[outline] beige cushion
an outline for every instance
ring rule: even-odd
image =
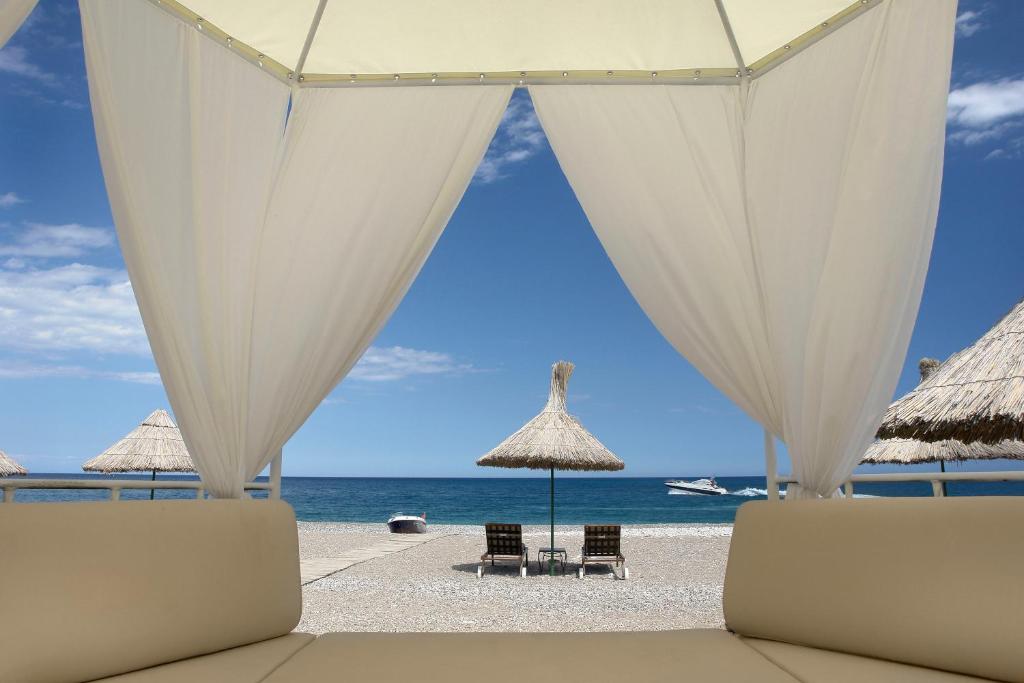
[[[99,678],[285,635],[296,626],[301,612],[296,525],[291,508],[280,501],[163,501],[0,504],[0,682],[57,683]]]
[[[999,680],[1023,681],[1024,673],[1024,498],[964,498],[749,502],[740,508],[734,529],[724,589],[724,611],[728,627],[739,634],[896,661]]]
[[[154,667],[101,680],[106,683],[258,683],[293,655],[313,641],[315,637],[308,634],[294,633],[257,643]]]
[[[297,683],[341,681],[443,683],[491,683],[619,681],[625,683],[679,683],[684,680],[705,683],[737,683],[745,680],[760,683],[796,683],[793,679],[726,631],[707,630],[622,633],[417,633],[413,634],[353,633],[323,635],[276,670],[264,683]]]
[[[772,662],[804,683],[966,683],[989,680],[931,669],[784,643],[764,640],[743,638],[742,642],[754,648]]]

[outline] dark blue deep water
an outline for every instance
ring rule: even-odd
[[[283,482],[283,497],[292,504],[299,519],[317,521],[382,522],[393,512],[427,513],[430,523],[479,524],[492,520],[530,524],[547,524],[549,511],[549,479],[543,478],[318,478],[286,477]],[[603,523],[732,523],[737,507],[746,501],[764,497],[764,477],[720,477],[717,481],[731,492],[728,496],[705,496],[670,493],[661,478],[604,477],[586,478],[556,478],[556,522],[566,524]],[[961,482],[949,484],[949,495],[1024,495],[1024,482],[1002,483]],[[897,483],[889,484],[858,484],[856,495],[907,496],[931,496],[929,483]],[[64,500],[101,500],[109,495],[103,491],[23,491],[17,492],[17,501]],[[121,499],[148,499],[149,491],[124,491]],[[39,477],[96,479],[103,475],[54,475],[35,475]],[[157,491],[158,498],[193,497],[190,493]],[[128,476],[146,480],[149,476]]]

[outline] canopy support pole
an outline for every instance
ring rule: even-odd
[[[717,10],[736,62],[737,66],[737,75],[745,79],[750,75],[738,45],[732,26],[727,14],[722,0],[715,0]]]
[[[150,489],[150,499],[153,500],[155,499],[155,487]],[[156,479],[156,469],[153,469],[152,473],[152,477],[151,481],[155,481]]]
[[[322,17],[328,0],[320,0],[313,18],[296,65],[295,71],[290,77],[299,81],[304,80],[302,73],[307,58],[314,38]]]
[[[550,469],[550,543],[549,548],[553,551],[555,546],[554,541],[554,528],[555,500],[554,496],[555,492],[555,470],[553,466]],[[549,576],[554,576],[555,572],[554,568],[555,564],[554,553],[549,554]]]
[[[766,468],[766,490],[768,500],[773,501],[779,500],[779,488],[776,451],[775,449],[774,436],[769,430],[764,429],[764,448]]]
[[[941,480],[941,486],[942,496],[945,497],[948,495],[947,484],[946,480]],[[942,473],[946,473],[945,464],[945,460],[940,460],[940,470]]]
[[[268,494],[268,499],[281,499],[281,493],[282,469],[283,452],[282,448],[273,459],[270,465],[270,474],[269,478],[271,487]]]

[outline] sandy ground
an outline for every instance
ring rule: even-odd
[[[536,631],[651,630],[696,627],[723,627],[721,600],[726,560],[732,529],[731,525],[636,525],[623,529],[623,550],[630,568],[630,580],[617,580],[610,569],[589,567],[586,579],[575,577],[583,530],[578,526],[556,527],[556,545],[567,548],[570,562],[566,574],[553,577],[538,573],[535,549],[549,544],[546,527],[525,527],[523,538],[532,551],[528,576],[522,579],[514,566],[488,568],[481,580],[475,574],[484,545],[483,527],[431,525],[430,531],[444,536],[414,548],[359,564],[303,587],[304,611],[298,630],[313,633],[336,631]],[[389,537],[383,524],[299,523],[300,558],[321,558],[377,543]]]

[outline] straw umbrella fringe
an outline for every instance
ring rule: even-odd
[[[877,441],[868,449],[861,464],[910,464],[939,462],[945,472],[944,463],[948,461],[956,461],[990,459],[1024,459],[1024,442],[1013,440],[1005,440],[993,445],[975,441],[967,443],[954,439],[931,442],[920,441],[915,439],[892,438]],[[941,366],[940,360],[925,357],[919,361],[919,370],[922,384],[929,379]]]
[[[878,440],[870,446],[862,460],[862,464],[910,464],[993,459],[1024,459],[1024,441],[1005,440],[997,444],[987,444],[979,442],[966,443],[956,440],[946,440],[935,442],[924,442],[912,439],[895,439]]]
[[[0,449],[0,477],[20,476],[24,476],[28,474],[27,470],[11,458],[4,452]]]
[[[953,355],[915,389],[891,405],[885,415],[877,436],[885,439],[897,437],[933,441],[954,439],[968,443],[979,441],[994,444],[1007,440],[1024,440],[1024,300],[973,345]]]
[[[955,439],[947,439],[931,442],[914,439],[891,438],[878,440],[866,451],[862,464],[910,464],[939,462],[941,472],[946,472],[945,463],[951,461],[994,459],[1024,459],[1024,442],[1007,439],[995,444],[989,444],[979,441],[965,442]],[[918,363],[922,385],[943,366],[938,360],[932,358],[924,358]],[[943,496],[948,494],[946,482],[942,481],[941,485]]]
[[[156,472],[176,472],[191,473],[196,471],[180,432],[166,411],[158,409],[152,413],[134,430],[101,454],[83,464],[83,471],[108,473],[121,472],[152,472],[152,480],[156,479]],[[151,489],[151,499],[155,492]]]
[[[568,381],[575,367],[571,362],[559,361],[553,365],[549,398],[543,411],[488,453],[477,460],[477,465],[511,468],[546,469],[550,471],[550,544],[554,548],[554,470],[596,471],[600,470],[621,471],[625,464],[591,434],[573,417],[567,413],[566,398]],[[554,560],[549,561],[549,572],[554,573]]]

